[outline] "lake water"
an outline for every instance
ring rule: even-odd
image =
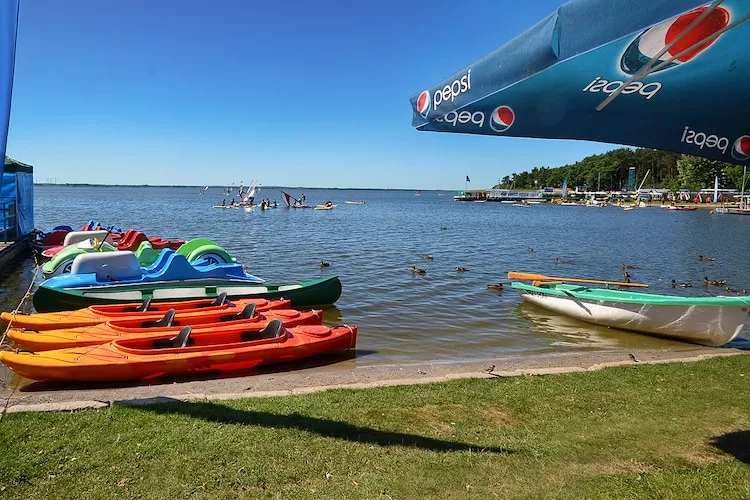
[[[211,209],[226,197],[215,187],[200,196],[196,188],[35,186],[35,223],[42,231],[63,223],[78,229],[88,220],[141,230],[150,235],[185,238],[208,237],[223,246],[251,272],[273,283],[306,280],[337,274],[343,282],[343,293],[335,308],[325,312],[326,324],[347,323],[359,326],[358,364],[405,364],[415,362],[449,362],[484,359],[512,353],[534,353],[618,347],[684,349],[690,345],[641,335],[602,328],[555,316],[533,306],[522,305],[518,294],[508,289],[501,293],[486,289],[488,283],[507,282],[506,271],[540,272],[548,275],[622,280],[622,263],[639,267],[630,271],[633,281],[651,284],[651,291],[693,295],[721,294],[721,288],[703,286],[702,277],[725,280],[736,289],[750,289],[750,268],[745,249],[750,239],[750,217],[710,215],[709,211],[671,212],[655,207],[626,211],[613,207],[599,208],[538,205],[526,209],[498,203],[454,202],[451,192],[422,191],[419,197],[412,191],[304,189],[309,205],[331,200],[339,206],[331,211],[277,209],[248,211]],[[7,310],[17,304],[33,277],[33,263],[29,261],[4,271],[0,304]],[[258,197],[282,200],[279,189],[263,188]],[[693,289],[671,289],[670,280],[693,281]],[[411,266],[428,269],[424,276],[410,273]],[[698,255],[715,256],[715,262],[699,262]],[[346,201],[363,200],[365,205],[347,205]],[[283,188],[298,197],[302,189]],[[421,260],[420,254],[431,254],[435,260]],[[456,266],[468,267],[469,272],[457,273]],[[320,268],[320,261],[331,262],[331,267]]]

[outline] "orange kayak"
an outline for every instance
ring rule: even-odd
[[[78,310],[49,313],[42,313],[27,315],[2,312],[0,318],[17,328],[40,331],[54,329],[70,328],[93,325],[120,319],[131,319],[141,321],[158,320],[170,309],[175,309],[177,320],[185,320],[205,314],[220,311],[229,313],[241,311],[247,305],[252,303],[256,305],[256,311],[263,311],[290,307],[291,302],[287,300],[267,300],[259,298],[239,299],[230,302],[220,295],[215,299],[207,299],[177,302],[168,302],[154,303],[148,302],[140,303],[92,306]]]
[[[117,340],[96,346],[80,347],[35,353],[0,351],[0,361],[23,377],[39,380],[113,381],[147,379],[156,377],[215,371],[226,371],[252,368],[261,365],[297,360],[321,353],[354,348],[356,343],[357,328],[353,326],[328,327],[321,325],[306,325],[285,329],[280,321],[274,320],[263,330],[250,330],[240,325],[228,330],[192,335],[190,327],[184,327],[178,336],[171,338],[167,335],[155,338]]]
[[[145,338],[163,335],[176,335],[183,326],[190,325],[195,334],[216,331],[230,331],[239,327],[247,331],[258,331],[265,327],[272,319],[279,319],[288,327],[306,324],[322,324],[323,310],[311,310],[302,312],[291,309],[275,309],[270,311],[235,314],[220,312],[184,320],[175,319],[171,322],[130,320],[113,321],[91,326],[37,332],[20,329],[9,329],[7,335],[19,347],[32,351],[43,351],[101,344],[120,339]],[[172,316],[168,311],[167,316]]]

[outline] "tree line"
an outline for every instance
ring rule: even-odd
[[[741,189],[743,180],[743,166],[694,156],[643,148],[618,148],[602,154],[589,156],[575,163],[556,167],[535,167],[529,171],[511,174],[500,179],[493,189],[541,189],[545,187],[560,187],[566,178],[569,186],[587,186],[592,190],[620,190],[628,187],[628,176],[630,167],[635,167],[635,189],[639,186],[645,175],[650,172],[643,187],[670,189],[675,192],[681,189],[697,190],[714,187],[714,177],[718,174],[720,187],[727,189]]]

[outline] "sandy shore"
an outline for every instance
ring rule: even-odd
[[[114,404],[127,405],[139,405],[178,400],[226,400],[240,398],[295,395],[337,388],[362,388],[429,383],[461,378],[492,378],[525,375],[537,375],[596,370],[604,367],[682,361],[694,361],[719,356],[748,354],[748,350],[732,348],[715,348],[686,345],[685,349],[662,349],[582,351],[533,355],[517,355],[472,362],[386,366],[366,366],[359,360],[317,359],[316,364],[297,364],[291,372],[288,366],[250,375],[216,378],[166,379],[144,384],[120,385],[92,384],[61,384],[11,381],[0,396],[7,403],[6,412],[43,411],[69,411],[78,409],[107,407]]]

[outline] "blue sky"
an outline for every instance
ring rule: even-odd
[[[417,132],[412,128],[409,97],[483,56],[556,9],[563,1],[466,1],[292,2],[254,2],[239,0],[21,0],[8,155],[35,166],[36,181],[142,184],[231,184],[254,179],[264,185],[445,189],[463,189],[465,175],[470,175],[473,187],[489,187],[506,175],[539,166],[558,166],[614,147],[603,144]]]

